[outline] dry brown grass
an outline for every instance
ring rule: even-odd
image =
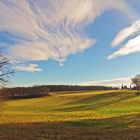
[[[1,116],[4,108],[5,102],[5,98],[4,97],[0,95],[0,116]]]
[[[1,127],[0,132],[0,139],[3,140],[139,140],[140,136],[140,128],[130,129],[132,128],[124,129],[108,129],[102,128],[84,127],[70,126],[59,123],[20,123],[16,124],[1,124],[0,127]]]

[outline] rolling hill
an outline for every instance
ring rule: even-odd
[[[140,96],[137,96],[133,93],[136,91],[123,90],[111,90],[109,91],[103,91],[71,92],[66,92],[52,93],[48,96],[44,97],[29,99],[9,100],[5,101],[0,117],[0,139],[9,140],[25,140],[31,139],[44,140],[64,140],[68,139],[73,140],[107,140],[111,139],[116,140],[138,140],[140,137]]]

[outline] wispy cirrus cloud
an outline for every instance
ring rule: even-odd
[[[94,85],[99,86],[106,86],[119,87],[123,84],[124,85],[130,86],[131,84],[131,78],[129,77],[127,78],[119,78],[107,80],[95,81],[90,81],[81,83],[80,85],[84,85],[85,86],[89,85],[89,86],[93,85],[94,87]]]
[[[39,68],[37,64],[31,64],[27,65],[19,65],[15,66],[16,70],[23,71],[32,72],[41,71],[43,70]]]
[[[135,34],[140,32],[140,19],[138,20],[132,24],[132,25],[121,30],[117,35],[112,42],[112,47],[115,47],[119,45],[125,40],[129,37],[135,35]]]
[[[108,59],[113,59],[117,57],[128,55],[128,54],[140,52],[140,19],[138,20],[130,26],[125,28],[120,31],[112,42],[112,46],[115,47],[121,44],[122,47],[118,50],[114,52],[114,53],[109,56],[108,55]],[[127,42],[123,44],[124,41],[125,41]]]
[[[9,47],[9,56],[11,60],[25,62],[32,61],[36,60],[36,61],[40,60],[45,61],[49,59],[55,60],[63,63],[69,55],[74,54],[80,53],[94,45],[96,43],[96,39],[90,38],[87,36],[83,29],[87,27],[91,23],[105,11],[114,9],[115,10],[120,11],[127,15],[133,15],[129,13],[133,12],[125,0],[104,0],[104,4],[102,0],[21,0],[23,1],[15,0],[9,0],[11,1],[4,0],[0,0],[0,32],[5,32],[9,33],[13,37],[19,40]]]
[[[112,59],[118,57],[127,55],[132,53],[136,53],[140,52],[140,35],[138,35],[138,36],[132,39],[128,40],[128,42],[121,48],[109,56],[108,59]]]

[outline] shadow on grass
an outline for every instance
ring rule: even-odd
[[[123,92],[119,93],[121,92],[114,92],[110,93],[111,92],[103,94],[102,94],[90,96],[90,97],[79,100],[78,101],[69,103],[69,105],[75,105],[71,107],[62,108],[53,110],[50,111],[65,111],[67,112],[80,110],[84,110],[99,109],[103,107],[112,105],[117,104],[119,103],[133,98],[137,96],[136,95],[132,93]]]
[[[45,95],[34,95],[20,96],[16,96],[6,97],[7,100],[18,100],[29,99],[33,99],[45,97],[52,96],[49,94]]]
[[[131,115],[126,115],[115,117],[106,118],[98,119],[82,119],[78,121],[70,121],[65,123],[72,125],[73,126],[81,126],[94,127],[98,127],[111,129],[114,128],[112,129],[116,128],[119,129],[128,128],[133,126],[134,127],[140,127],[140,114],[135,114]]]
[[[5,140],[139,140],[140,136],[140,125],[136,122],[140,120],[139,119],[140,115],[136,114],[137,115],[132,115],[119,117],[103,119],[93,120],[82,120],[70,122],[65,122],[49,123],[45,122],[33,123],[25,123],[5,124],[0,124],[0,139]]]
[[[2,96],[0,96],[0,117],[1,117],[3,113],[4,107],[6,105],[5,101],[7,100]]]

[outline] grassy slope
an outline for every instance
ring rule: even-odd
[[[53,94],[48,97],[37,98],[31,99],[15,100],[7,101],[3,110],[0,120],[2,128],[0,131],[1,138],[10,139],[11,135],[15,139],[19,139],[20,136],[23,139],[31,139],[30,137],[37,139],[64,139],[68,137],[71,139],[95,139],[99,138],[104,139],[132,139],[136,139],[140,137],[139,131],[140,121],[140,96],[135,96],[133,91],[94,91],[92,92],[70,93],[64,94],[66,93]],[[24,137],[22,136],[26,131],[31,133]]]

